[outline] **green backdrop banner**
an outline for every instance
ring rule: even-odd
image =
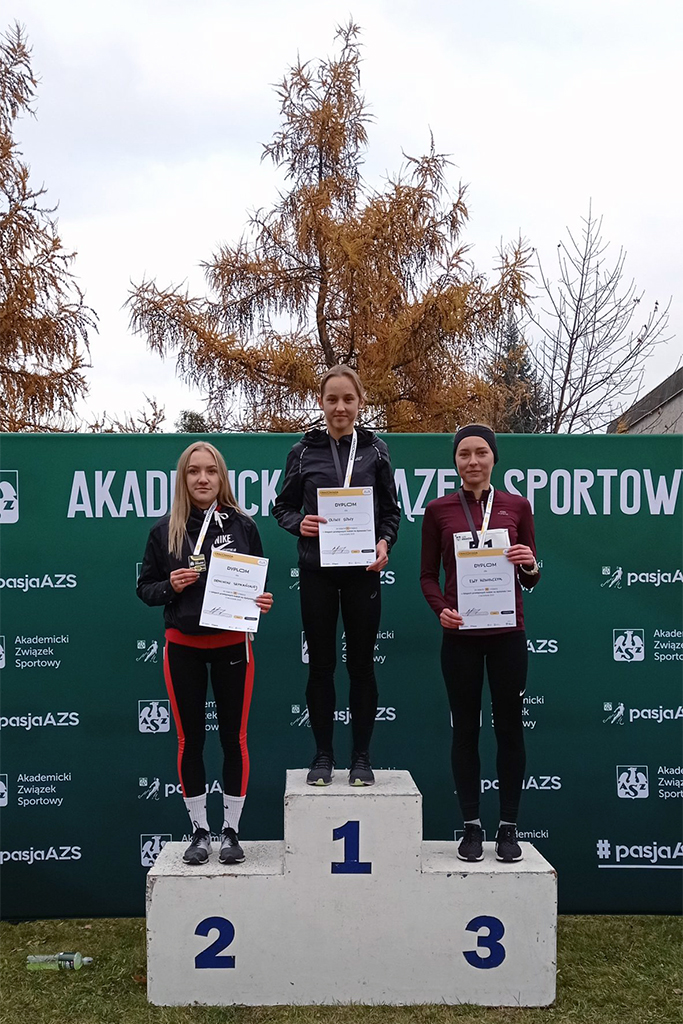
[[[1,725],[0,804],[4,918],[143,914],[145,873],[164,842],[188,838],[188,824],[176,776],[176,739],[163,679],[163,610],[146,608],[135,595],[136,575],[149,528],[169,508],[177,458],[190,435],[3,436],[0,478]],[[683,721],[682,441],[680,437],[503,436],[493,483],[528,497],[534,507],[542,582],[525,600],[530,669],[524,712],[528,761],[519,829],[559,871],[560,909],[566,912],[678,912],[683,868],[681,725]],[[380,704],[373,746],[374,767],[409,769],[423,793],[425,839],[449,839],[460,826],[450,771],[450,720],[439,664],[440,626],[421,596],[418,579],[421,523],[426,502],[458,486],[446,435],[388,435],[403,516],[399,539],[382,578],[383,616],[375,647]],[[270,512],[292,437],[284,435],[212,435],[226,457],[240,505],[257,521],[271,565],[269,583],[277,601],[255,640],[256,680],[250,725],[251,780],[240,832],[245,839],[280,839],[285,768],[306,766],[314,748],[305,708],[306,658],[299,616],[296,541],[278,528]],[[490,839],[497,823],[497,782],[490,705],[486,703],[482,731],[482,819]],[[214,707],[209,700],[206,723],[210,822],[221,827],[220,756]],[[342,766],[351,751],[344,637],[340,629],[335,745]]]

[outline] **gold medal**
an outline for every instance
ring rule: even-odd
[[[207,568],[205,554],[190,554],[188,560],[190,568],[199,573],[206,572]]]

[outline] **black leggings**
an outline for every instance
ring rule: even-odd
[[[349,703],[354,750],[368,751],[377,710],[378,693],[374,673],[374,652],[381,611],[380,573],[359,568],[328,568],[317,570],[300,568],[300,592],[302,620],[308,646],[309,674],[306,696],[311,725],[318,749],[332,751],[333,724],[336,701],[334,674],[336,663],[336,629],[340,605],[344,625],[346,662],[350,680]]]
[[[219,736],[224,755],[223,770],[223,792],[234,797],[246,795],[249,772],[249,757],[247,747],[247,723],[253,687],[254,663],[250,647],[248,663],[244,643],[215,648],[197,648],[167,641],[164,659],[164,673],[178,734],[178,770],[183,797],[204,795],[206,782],[203,754],[205,735],[205,709],[209,665],[216,708]]]
[[[494,727],[497,743],[497,766],[501,820],[516,822],[526,763],[522,720],[523,696],[526,684],[528,657],[525,631],[516,631],[497,635],[479,636],[444,630],[441,663],[453,720],[452,766],[456,789],[464,821],[478,818],[481,783],[478,745],[480,728],[482,688],[485,662],[490,689]]]

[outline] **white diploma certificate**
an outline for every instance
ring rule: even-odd
[[[368,566],[377,559],[375,537],[373,487],[346,487],[342,488],[317,488],[318,514],[328,522],[319,524],[319,538],[321,567],[356,566]]]
[[[515,577],[515,566],[507,560],[503,547],[472,548],[466,543],[472,539],[470,534],[454,535],[458,597],[458,610],[465,623],[460,629],[474,629],[512,627],[516,625]],[[458,541],[458,535],[468,540]]]
[[[264,592],[269,559],[218,549],[214,549],[211,554],[199,624],[227,631],[257,632],[261,612],[254,600]]]

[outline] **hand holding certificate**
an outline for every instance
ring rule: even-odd
[[[503,548],[459,548],[456,540],[456,566],[458,597],[458,610],[464,621],[460,629],[471,629],[512,627],[516,626],[515,567],[509,562]]]
[[[327,521],[319,523],[320,567],[344,566],[369,566],[377,559],[375,537],[373,487],[346,488],[318,488],[318,514]]]
[[[256,601],[264,592],[269,559],[234,552],[214,549],[211,554],[204,597],[199,625],[228,630],[256,633],[259,625],[261,610]]]

